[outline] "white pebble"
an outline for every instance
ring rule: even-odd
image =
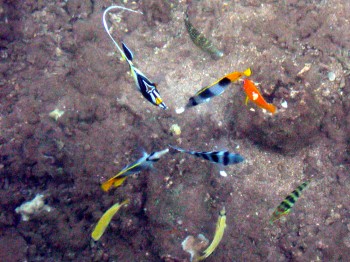
[[[179,108],[178,108],[174,111],[178,114],[182,114],[185,110],[185,108],[183,107]]]
[[[281,106],[284,108],[288,108],[288,104],[286,100],[284,100],[281,102]]]
[[[221,170],[220,173],[221,176],[226,177],[227,177],[227,173],[223,170]]]
[[[330,72],[329,71],[328,76],[329,81],[334,81],[336,78],[336,76],[334,72]]]

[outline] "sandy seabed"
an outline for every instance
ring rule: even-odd
[[[169,110],[164,111],[148,103],[136,89],[128,67],[103,29],[102,14],[112,1],[0,1],[0,261],[189,261],[190,255],[182,250],[181,243],[187,236],[201,233],[211,240],[214,233],[218,213],[224,205],[227,212],[227,225],[222,242],[207,261],[350,261],[350,146],[350,2],[346,0],[324,1],[257,1],[124,1],[125,7],[142,11],[144,15],[115,10],[109,18],[113,36],[119,41],[125,42],[134,53],[134,64],[155,83]],[[140,156],[140,147],[149,152],[163,150],[169,144],[202,151],[226,149],[244,155],[243,163],[226,168],[227,177],[222,177],[214,164],[183,154],[167,154],[155,164],[155,170],[132,176],[119,188],[106,193],[101,190],[100,184]],[[258,84],[264,96],[279,108],[275,115],[266,114],[252,103],[244,104],[245,95],[241,83],[233,84],[219,97],[179,114],[174,111],[183,106],[196,91],[232,71],[241,71],[249,67],[253,70],[251,79]],[[187,8],[191,22],[214,42],[226,55],[215,61],[191,42],[184,25],[184,12]],[[287,217],[270,226],[269,219],[275,207],[297,186],[311,178],[311,183]],[[101,240],[94,243],[90,235],[98,219],[111,205],[127,198],[132,202],[117,214]],[[14,209],[39,194],[44,194],[45,204],[52,209],[33,214],[27,222]],[[170,132],[173,124],[181,126],[180,136]],[[56,119],[49,114],[56,109],[65,113]]]

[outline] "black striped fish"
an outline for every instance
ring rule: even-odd
[[[200,152],[186,150],[178,147],[168,145],[172,148],[180,152],[188,153],[197,157],[202,158],[211,162],[221,164],[225,166],[233,164],[237,164],[240,163],[245,160],[244,159],[241,155],[237,154],[231,153],[228,151],[220,151]]]
[[[214,59],[218,59],[222,57],[223,57],[224,53],[214,46],[215,45],[200,32],[190,23],[187,10],[186,9],[184,20],[185,25],[190,37],[194,44],[204,51],[210,54]]]
[[[290,212],[295,203],[301,195],[302,191],[308,186],[311,181],[310,180],[303,183],[299,186],[284,199],[280,204],[274,211],[270,219],[270,224],[272,224],[283,216],[288,215]]]
[[[199,90],[194,96],[190,98],[188,103],[185,108],[189,108],[197,105],[203,103],[208,102],[210,99],[223,93],[230,84],[240,79],[241,77],[246,76],[246,77],[251,75],[251,69],[249,68],[242,72],[235,71],[228,74],[218,80],[210,85],[207,86]]]
[[[131,73],[134,79],[136,85],[138,89],[145,98],[151,103],[156,106],[158,106],[163,109],[167,109],[167,106],[163,102],[157,89],[155,84],[150,81],[141,71],[134,66],[132,62],[133,60],[133,54],[129,48],[123,43],[122,44],[123,51],[118,44],[111,35],[108,28],[106,20],[106,15],[110,10],[115,9],[120,9],[142,14],[142,12],[136,11],[120,6],[110,6],[104,11],[103,16],[103,24],[106,31],[121,54],[124,59],[128,62]]]

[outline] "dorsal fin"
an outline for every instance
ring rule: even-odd
[[[123,43],[122,44],[123,50],[126,57],[129,61],[132,61],[133,59],[133,54],[131,50]]]

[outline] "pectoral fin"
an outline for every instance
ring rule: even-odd
[[[114,187],[118,187],[121,186],[127,177],[124,177],[120,178],[116,178],[114,181],[113,185]]]
[[[245,104],[247,106],[249,99],[248,95],[247,97],[246,95]]]

